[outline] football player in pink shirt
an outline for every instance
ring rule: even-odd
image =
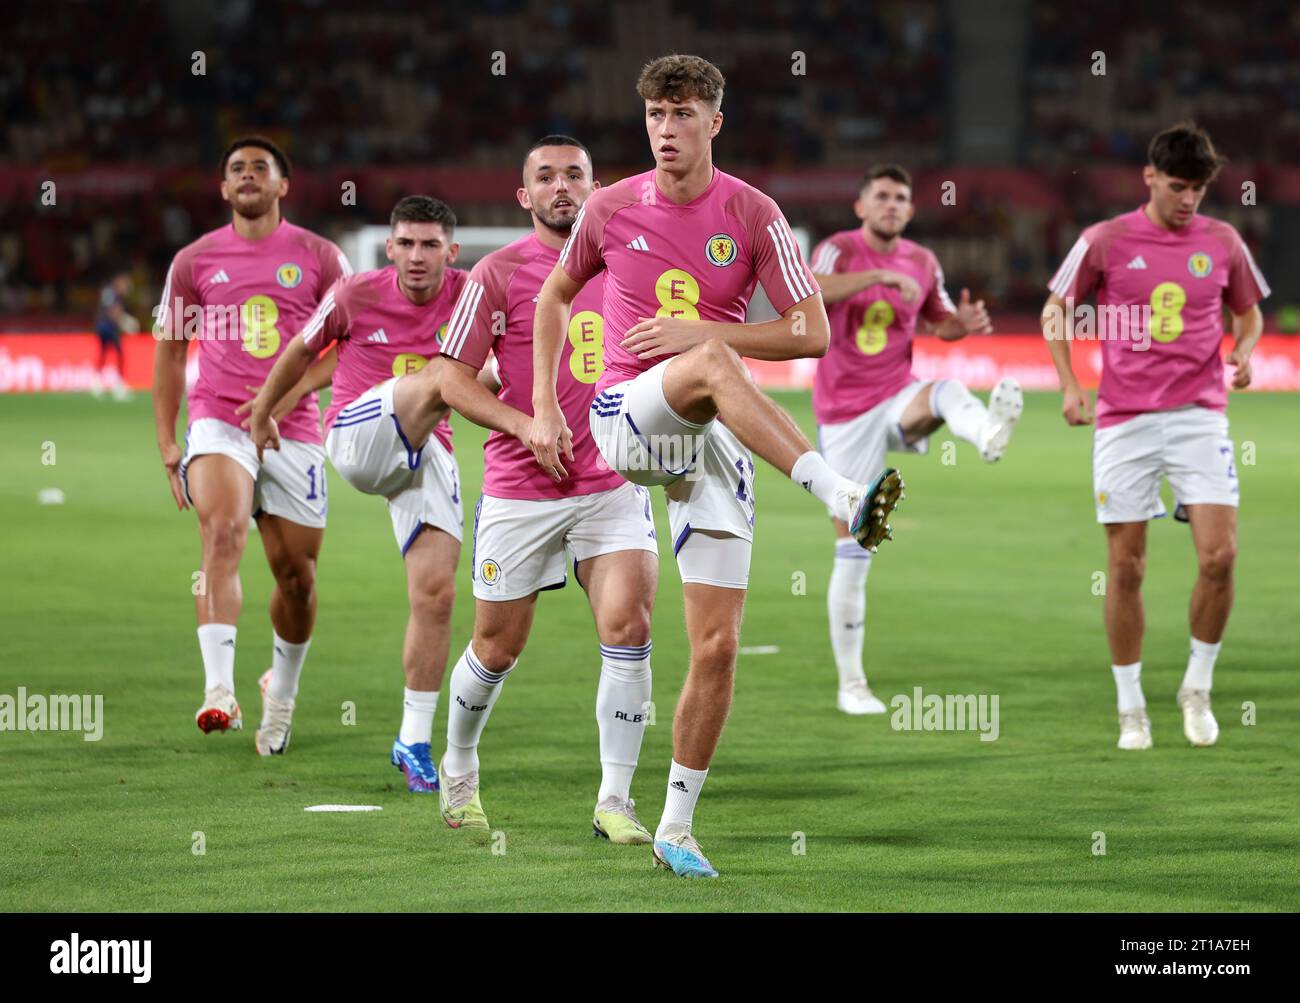
[[[603,282],[597,276],[575,298],[561,360],[558,398],[568,423],[576,430],[568,476],[557,483],[535,463],[528,442],[533,396],[533,329],[536,297],[555,263],[577,216],[596,184],[587,148],[571,137],[554,135],[539,140],[526,155],[517,201],[532,214],[532,232],[478,261],[468,279],[443,345],[442,390],[446,401],[472,421],[494,430],[485,446],[485,477],[474,521],[473,587],[476,600],[474,634],[452,673],[448,706],[448,742],[441,765],[443,817],[451,827],[489,829],[479,796],[479,741],[487,719],[529,636],[539,592],[566,585],[570,554],[575,578],[588,595],[599,641],[600,668],[596,707],[602,775],[592,822],[595,834],[621,844],[648,844],[652,839],[635,814],[630,789],[646,724],[651,693],[651,617],[658,578],[658,555],[648,489],[629,483],[604,463],[585,424],[604,365]],[[493,353],[501,387],[499,398],[475,378]]]
[[[1168,478],[1176,502],[1175,517],[1188,520],[1200,567],[1190,604],[1190,657],[1176,700],[1182,711],[1185,737],[1195,746],[1214,745],[1219,729],[1209,705],[1213,671],[1232,604],[1239,485],[1226,413],[1227,394],[1221,350],[1225,304],[1231,314],[1235,345],[1226,360],[1235,368],[1231,386],[1244,390],[1251,382],[1250,356],[1263,331],[1259,303],[1270,291],[1244,242],[1230,224],[1198,215],[1197,210],[1221,163],[1208,135],[1192,123],[1180,123],[1158,134],[1151,142],[1142,176],[1151,196],[1143,207],[1086,228],[1054,276],[1041,322],[1063,389],[1063,417],[1071,427],[1092,423],[1088,398],[1071,369],[1069,337],[1078,301],[1096,294],[1103,368],[1097,401],[1093,454],[1094,503],[1109,540],[1105,619],[1118,695],[1121,749],[1147,749],[1153,741],[1140,680],[1144,613],[1141,595],[1148,520],[1167,514],[1160,496],[1162,476]]]
[[[240,424],[236,409],[247,399],[247,387],[260,385],[284,346],[309,317],[325,290],[352,269],[336,245],[281,218],[280,201],[289,191],[290,162],[274,143],[255,136],[234,141],[221,160],[221,195],[232,208],[232,222],[185,247],[173,259],[158,309],[153,397],[157,441],[177,508],[195,507],[202,545],[201,576],[195,594],[199,644],[205,673],[205,695],[195,720],[205,733],[243,727],[234,682],[236,627],[242,605],[239,569],[251,516],[255,520],[275,582],[270,604],[273,638],[272,667],[262,676],[263,712],[254,747],[263,755],[283,753],[288,743],[295,697],[316,614],[315,567],[325,525],[326,491],[319,408],[314,392],[296,398],[283,417],[284,449],[263,459]],[[175,426],[184,387],[188,341],[198,339],[198,379],[188,394],[188,426],[184,451],[177,445]]]
[[[919,322],[947,342],[993,330],[982,300],[972,303],[966,289],[955,306],[945,290],[942,269],[931,251],[901,236],[914,213],[911,176],[898,165],[881,165],[868,170],[853,209],[863,225],[831,235],[814,248],[810,265],[821,287],[830,323],[830,345],[817,367],[812,398],[820,450],[831,468],[867,484],[885,468],[887,450],[926,453],[929,437],[946,422],[955,435],[975,445],[987,463],[1001,458],[1023,409],[1023,396],[1017,380],[1005,376],[993,390],[987,409],[959,380],[921,381],[911,369],[914,334]],[[847,525],[831,513],[837,539],[828,595],[830,634],[839,680],[837,707],[847,714],[883,714],[887,708],[869,689],[863,665],[866,604],[865,587],[872,557],[851,539]]]
[[[711,141],[721,128],[724,79],[715,66],[698,56],[670,55],[647,64],[637,82],[656,168],[594,192],[584,206],[539,297],[534,325],[534,417],[528,439],[539,464],[559,484],[575,461],[574,438],[557,395],[557,378],[573,302],[588,282],[604,271],[604,367],[589,416],[591,434],[606,463],[633,483],[666,486],[674,549],[683,583],[691,662],[674,720],[674,748],[665,806],[653,843],[654,860],[680,876],[717,877],[692,834],[693,812],[730,707],[742,611],[748,582],[755,508],[752,450],[833,509],[863,547],[876,547],[888,534],[887,518],[901,494],[901,477],[891,469],[868,487],[837,474],[807,441],[791,418],[756,386],[741,357],[780,360],[823,355],[829,325],[818,287],[802,259],[785,217],[770,197],[713,167]],[[745,324],[746,306],[758,281],[781,317],[769,323]]]
[[[386,252],[393,265],[343,278],[328,290],[311,318],[294,337],[253,402],[249,421],[251,438],[260,451],[284,448],[273,412],[278,401],[308,374],[319,351],[337,341],[331,405],[326,415],[326,450],[337,471],[356,489],[385,498],[407,577],[409,612],[402,654],[405,683],[402,724],[390,752],[390,762],[404,772],[410,792],[437,792],[439,780],[431,755],[432,724],[446,664],[463,520],[458,468],[452,449],[448,410],[438,391],[438,366],[432,366],[467,274],[452,266],[460,249],[454,238],[456,216],[443,201],[425,196],[407,196],[392,209]]]

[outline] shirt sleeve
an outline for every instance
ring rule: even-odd
[[[608,216],[602,205],[593,206],[597,196],[592,196],[584,205],[576,218],[572,229],[558,260],[558,264],[570,278],[576,282],[585,284],[605,267],[602,250],[604,229]]]
[[[186,308],[201,308],[202,304],[198,293],[193,284],[193,255],[182,252],[176,255],[168,271],[159,305],[155,310],[155,335],[169,340],[180,340],[186,337],[184,326]],[[190,333],[193,338],[201,337],[201,328]]]
[[[843,270],[842,259],[842,250],[833,236],[823,240],[815,247],[811,256],[810,270],[814,275],[833,274]]]
[[[346,336],[350,323],[350,287],[347,277],[337,280],[332,284],[301,331],[305,346],[314,351],[319,351],[332,343]]]
[[[1235,241],[1230,257],[1225,300],[1230,310],[1235,314],[1243,314],[1260,301],[1269,296],[1271,291],[1262,273],[1256,264],[1248,247],[1240,236],[1234,232]]]
[[[932,274],[932,285],[925,297],[920,310],[921,315],[930,322],[940,322],[955,314],[957,309],[946,290],[944,273],[937,257],[930,255],[929,261]]]
[[[1049,290],[1062,299],[1082,300],[1088,297],[1097,287],[1104,273],[1104,258],[1101,247],[1090,228],[1081,235],[1049,283]]]
[[[748,214],[750,222],[748,229],[753,255],[754,274],[776,311],[783,315],[793,306],[821,290],[803,259],[788,223],[781,212],[771,200],[764,197],[764,201]]]
[[[345,255],[333,242],[323,240],[320,248],[321,270],[321,281],[320,288],[326,291],[340,279],[353,275],[354,271]]]
[[[482,369],[497,337],[504,333],[508,308],[503,271],[489,256],[476,264],[465,281],[453,311],[440,353],[468,365],[477,370]]]

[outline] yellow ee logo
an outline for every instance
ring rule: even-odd
[[[480,564],[479,574],[480,580],[486,585],[491,586],[497,584],[501,574],[499,566],[496,562],[490,559],[486,559]]]
[[[1207,276],[1211,273],[1213,266],[1213,260],[1209,254],[1202,252],[1196,252],[1191,255],[1188,260],[1188,270],[1194,277],[1203,278]]]
[[[697,307],[700,296],[700,288],[697,280],[685,270],[673,268],[663,272],[656,281],[655,294],[660,306],[656,313],[656,317],[682,317],[694,320],[700,319]]]
[[[888,339],[887,329],[895,321],[895,312],[891,304],[884,300],[876,300],[871,303],[865,312],[862,324],[856,334],[856,345],[862,353],[869,356],[879,354],[886,347]]]
[[[276,326],[278,319],[278,308],[274,300],[267,295],[259,294],[251,297],[242,304],[240,309],[243,351],[261,360],[277,355],[281,345],[281,336]]]
[[[284,288],[295,288],[301,283],[303,276],[302,268],[293,263],[286,263],[279,266],[276,273],[277,282]]]
[[[568,326],[568,339],[573,347],[569,360],[569,367],[575,380],[587,384],[594,384],[604,372],[603,345],[603,317],[594,311],[584,310],[572,316]]]
[[[403,376],[417,372],[426,366],[429,360],[423,356],[413,353],[399,354],[393,361],[392,370],[394,376]]]
[[[1153,339],[1161,343],[1170,343],[1182,333],[1184,326],[1182,311],[1187,299],[1186,291],[1175,282],[1162,282],[1153,289],[1150,299],[1150,332]]]
[[[737,253],[736,241],[729,235],[724,233],[717,233],[710,237],[706,246],[706,255],[711,264],[720,267],[728,266],[736,259]]]

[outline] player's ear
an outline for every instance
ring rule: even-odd
[[[454,264],[459,254],[460,246],[459,242],[454,242],[450,243],[447,259],[447,264]]]
[[[227,181],[223,179],[220,184],[220,191],[223,201],[230,202],[229,193],[230,189]]]
[[[287,196],[289,189],[289,179],[282,177],[279,182],[278,189],[278,197],[283,198]]]
[[[1149,164],[1143,167],[1143,180],[1147,187],[1151,187],[1155,179],[1155,168]]]
[[[853,204],[853,209],[856,217],[860,220],[865,221],[867,213],[867,209],[865,197],[860,194],[855,200]]]
[[[530,199],[526,188],[519,187],[516,192],[517,200],[522,209],[531,210],[532,208]]]
[[[392,261],[394,260],[394,245],[392,237],[390,236],[386,239],[386,243],[385,247],[387,260]]]
[[[599,189],[601,186],[599,181],[593,179],[592,186],[592,191]]]
[[[724,117],[720,110],[714,113],[711,129],[709,136],[710,139],[715,138],[720,131]]]

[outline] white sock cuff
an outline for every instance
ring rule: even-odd
[[[1137,681],[1140,677],[1142,662],[1139,661],[1134,663],[1123,665],[1112,664],[1112,671],[1116,678],[1130,678]]]
[[[1192,655],[1204,658],[1212,659],[1216,658],[1219,653],[1222,642],[1214,643],[1204,642],[1192,637],[1190,640],[1190,650]]]
[[[671,762],[671,770],[676,771],[687,779],[695,780],[701,783],[705,780],[709,772],[708,768],[701,770],[693,770],[683,766],[677,762],[674,758]]]
[[[428,709],[435,708],[438,701],[439,691],[419,691],[404,687],[404,705],[419,709]]]
[[[197,631],[200,641],[211,637],[219,643],[227,637],[234,637],[237,633],[237,626],[229,624],[211,623],[198,626]]]
[[[649,676],[651,669],[650,664],[652,641],[640,646],[622,646],[601,644],[602,674],[621,682],[633,683],[641,681]]]

